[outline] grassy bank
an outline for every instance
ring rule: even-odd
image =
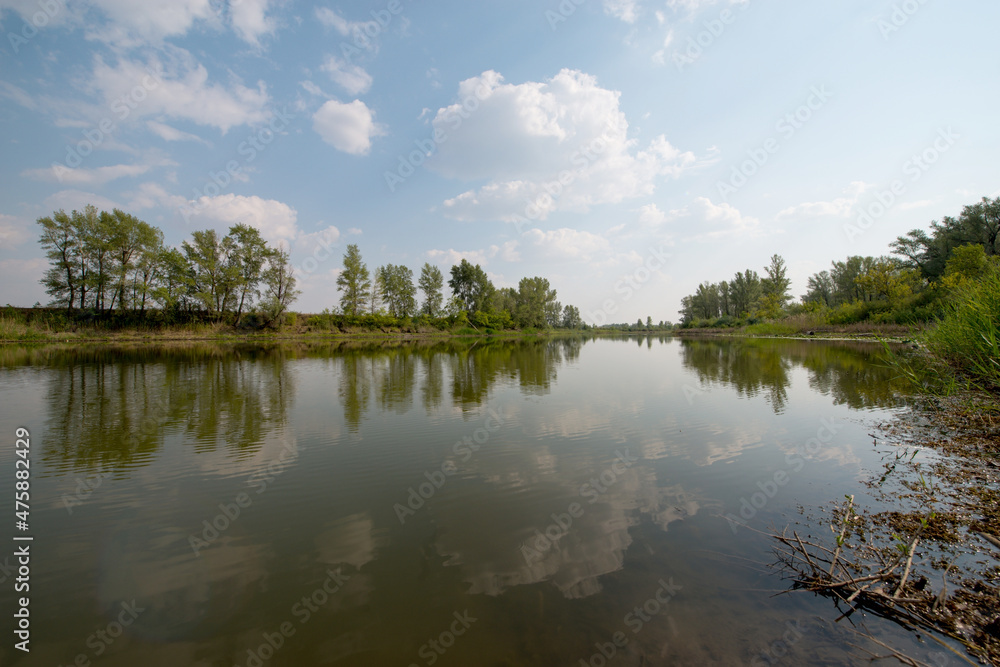
[[[190,340],[270,340],[343,338],[394,339],[472,337],[496,336],[503,337],[595,334],[594,329],[518,329],[498,330],[473,324],[461,312],[456,316],[437,318],[395,318],[383,315],[344,316],[326,313],[314,315],[287,312],[280,323],[263,324],[253,313],[236,322],[231,318],[216,318],[200,313],[168,314],[153,310],[137,313],[92,312],[50,308],[8,308],[0,310],[0,342],[121,342],[139,340],[171,341]]]

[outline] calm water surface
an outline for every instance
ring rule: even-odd
[[[877,363],[873,346],[815,341],[690,341],[630,338],[591,340],[246,346],[185,345],[175,346],[0,348],[0,496],[12,497],[14,428],[25,425],[32,432],[31,594],[32,652],[25,656],[6,639],[0,647],[0,665],[214,666],[413,665],[556,665],[849,664],[852,639],[830,602],[802,595],[773,596],[786,584],[769,569],[771,543],[755,530],[807,519],[801,513],[855,493],[866,502],[862,480],[882,463],[868,432],[897,409],[889,371]],[[870,618],[869,627],[899,647],[926,656],[932,649]],[[6,577],[0,597],[10,638],[11,578]]]

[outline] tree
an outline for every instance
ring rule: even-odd
[[[144,244],[141,249],[139,257],[136,263],[135,274],[133,281],[131,298],[133,309],[138,302],[140,311],[145,311],[147,299],[152,297],[152,293],[156,286],[162,274],[162,267],[161,258],[164,252],[162,231],[154,227],[149,227],[152,231],[151,237]]]
[[[563,309],[561,303],[553,300],[545,304],[545,320],[547,328],[556,328],[562,323],[562,311]]]
[[[766,276],[761,282],[762,298],[767,305],[764,309],[769,311],[771,316],[777,316],[791,298],[789,291],[792,282],[787,276],[787,268],[784,260],[780,255],[774,254],[771,258],[769,266],[765,267]]]
[[[220,314],[225,312],[229,306],[238,280],[238,275],[229,259],[229,254],[233,249],[231,243],[224,243],[215,230],[192,232],[192,242],[184,241],[182,245],[186,257],[192,268],[192,296],[198,301],[212,314]]]
[[[993,200],[984,197],[979,203],[965,207],[959,217],[959,223],[966,238],[972,243],[982,246],[987,256],[1000,256],[1000,201],[1000,196]]]
[[[759,276],[755,271],[748,269],[741,273],[736,273],[730,284],[730,299],[735,316],[744,317],[750,314],[756,307],[761,295],[761,281]]]
[[[518,300],[518,291],[511,287],[506,287],[495,291],[489,305],[490,310],[497,312],[505,312],[513,319],[514,313],[516,313]]]
[[[719,286],[706,282],[699,285],[698,289],[693,297],[692,304],[695,316],[704,319],[713,319],[719,316],[720,309]]]
[[[88,206],[84,214],[77,218],[74,211],[74,220],[80,229],[79,233],[82,240],[83,261],[88,264],[86,286],[93,294],[91,302],[95,309],[104,310],[107,305],[107,288],[111,284],[113,258],[111,254],[110,240],[115,222],[112,214],[104,211],[95,214],[97,209]]]
[[[380,286],[381,295],[391,316],[399,318],[412,316],[416,311],[416,288],[414,287],[412,271],[406,266],[389,264],[379,269],[377,279]]]
[[[116,279],[109,309],[114,310],[117,302],[119,309],[127,308],[126,286],[129,275],[135,272],[136,264],[146,247],[154,247],[160,237],[152,226],[119,209],[114,209],[110,214],[102,213],[100,231],[107,235],[102,241],[114,268]]]
[[[441,315],[443,306],[443,276],[439,268],[426,262],[422,268],[419,280],[419,289],[424,293],[424,303],[422,308],[422,312],[431,317],[438,317]]]
[[[552,319],[556,302],[556,291],[551,289],[548,280],[540,277],[533,278],[522,278],[519,283],[516,301],[515,321],[519,327],[524,328],[532,327],[537,328],[545,328]],[[560,312],[554,315],[557,322],[561,316],[561,306]]]
[[[864,289],[857,282],[857,278],[874,265],[876,260],[872,257],[851,256],[842,262],[833,262],[831,276],[835,289],[834,295],[836,304],[849,303],[858,300],[867,300]]]
[[[382,277],[382,273],[383,267],[378,267],[372,272],[372,276],[369,293],[366,298],[368,311],[373,315],[382,313],[382,286],[383,282]]]
[[[165,310],[178,310],[190,305],[189,297],[193,294],[194,284],[194,270],[184,253],[174,247],[162,250],[156,259],[159,274],[157,285],[152,291],[152,296]]]
[[[82,282],[80,254],[82,241],[72,220],[62,209],[50,216],[36,219],[41,229],[40,243],[52,265],[46,272],[41,281],[49,295],[53,297],[53,304],[64,303],[69,310],[73,308],[77,294],[82,287]]]
[[[647,316],[646,325],[647,330],[652,330],[653,328],[653,324],[651,316]]]
[[[972,244],[982,246],[986,255],[991,256],[1000,255],[1000,197],[991,200],[985,197],[978,203],[964,207],[958,218],[947,216],[940,221],[932,221],[929,234],[923,230],[916,229],[898,238],[892,243],[893,253],[904,257],[911,268],[919,269],[924,278],[935,280],[940,278],[945,274],[947,262],[956,248]]]
[[[289,253],[280,247],[269,251],[267,255],[267,264],[262,276],[264,287],[261,306],[269,323],[278,322],[283,314],[300,293],[296,288],[296,279],[294,275],[294,270],[290,263]]]
[[[801,298],[804,303],[813,302],[829,307],[834,306],[834,296],[835,286],[832,278],[830,272],[825,270],[810,277],[807,282],[808,293]]]
[[[570,305],[566,305],[563,310],[562,325],[564,328],[571,329],[580,329],[583,324],[579,309],[575,306]]]
[[[482,268],[478,265],[473,265],[463,258],[459,265],[452,266],[449,284],[453,294],[463,306],[464,310],[470,313],[484,310],[490,301],[495,289]]]
[[[261,297],[260,284],[263,278],[264,267],[272,252],[256,228],[241,223],[231,227],[228,236],[224,239],[231,268],[230,274],[234,277],[234,301],[238,299],[236,307],[236,324],[240,322],[244,309],[251,310],[255,298]]]
[[[859,287],[869,300],[887,300],[892,304],[911,292],[915,271],[911,269],[905,269],[898,261],[883,257],[876,260],[872,265],[865,268],[861,275],[857,277],[856,281]]]
[[[730,302],[730,289],[728,281],[723,281],[718,284],[719,306],[720,315],[727,317],[733,315]]]
[[[364,307],[371,285],[370,275],[367,267],[362,261],[360,252],[356,244],[349,244],[344,257],[344,269],[337,279],[338,290],[342,292],[341,301],[341,307],[345,315],[355,316],[361,313]]]

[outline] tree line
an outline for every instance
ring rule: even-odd
[[[277,321],[299,294],[287,251],[269,246],[257,229],[244,224],[233,225],[224,237],[214,230],[196,231],[179,248],[166,246],[161,230],[119,209],[107,212],[88,205],[81,211],[59,211],[36,220],[41,229],[40,243],[51,265],[41,281],[55,306],[98,311],[146,311],[147,307],[155,306],[167,311],[202,311],[213,318],[232,317],[237,325],[248,312],[258,312],[267,323]]]
[[[749,268],[735,274],[731,280],[717,283],[703,282],[694,294],[682,298],[680,312],[683,326],[700,319],[707,320],[722,318],[735,320],[752,316],[778,316],[792,298],[789,292],[791,282],[787,275],[786,261],[776,253],[764,271],[764,276]]]
[[[827,312],[841,324],[874,316],[899,323],[930,320],[937,316],[950,289],[983,276],[990,266],[1000,265],[1000,196],[963,207],[959,215],[932,222],[929,230],[915,229],[897,238],[890,246],[892,254],[885,256],[851,256],[842,261],[833,261],[830,268],[809,276],[806,294],[802,295],[799,303],[791,303],[783,259],[775,254],[763,277],[749,269],[735,275],[732,280],[718,283],[702,283],[695,293],[681,299],[682,326],[728,326],[747,321],[776,318],[801,312]]]
[[[516,288],[496,288],[480,265],[474,265],[465,259],[451,267],[448,282],[451,297],[445,298],[445,276],[438,267],[425,263],[416,282],[412,270],[406,266],[389,264],[370,271],[363,260],[358,245],[352,244],[347,247],[343,260],[344,268],[336,280],[340,294],[339,314],[355,317],[366,314],[385,314],[397,319],[417,317],[438,318],[446,317],[456,320],[458,324],[494,330],[536,328],[560,328],[577,329],[584,326],[577,306],[561,304],[547,279],[540,277],[522,278]],[[418,304],[418,289],[422,296]]]

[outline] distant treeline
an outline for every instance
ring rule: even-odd
[[[749,268],[728,281],[702,283],[696,292],[681,299],[682,327],[721,327],[736,326],[808,313],[818,323],[843,324],[867,321],[875,323],[909,324],[937,320],[944,314],[947,301],[957,287],[981,279],[999,265],[1000,199],[983,198],[981,202],[964,207],[959,215],[932,222],[929,231],[917,229],[891,243],[891,256],[873,257],[851,256],[808,278],[807,292],[798,303],[792,303],[784,259],[775,254],[762,277]]]
[[[97,312],[142,312],[155,307],[180,321],[179,312],[202,319],[231,321],[238,325],[248,312],[268,323],[277,321],[298,295],[287,251],[269,246],[257,229],[244,224],[233,225],[223,238],[215,230],[197,231],[178,248],[164,246],[162,230],[118,209],[108,212],[89,206],[69,214],[62,210],[36,221],[41,228],[40,242],[51,265],[41,281],[53,299],[50,305]]]
[[[277,324],[299,294],[287,250],[270,247],[256,228],[243,224],[233,225],[224,237],[214,230],[196,231],[177,248],[165,246],[163,231],[121,210],[101,211],[89,205],[83,211],[59,212],[36,220],[41,229],[40,242],[51,265],[41,281],[51,298],[50,306],[66,308],[71,321],[151,323],[225,322],[241,326],[250,314],[250,322],[264,326]],[[450,269],[451,296],[445,299],[442,270],[425,262],[416,284],[411,268],[390,264],[369,271],[356,245],[349,245],[343,259],[344,267],[337,279],[340,303],[324,312],[318,321],[327,326],[373,328],[429,325],[438,328],[457,326],[489,331],[557,328],[576,329],[584,327],[578,307],[561,304],[546,278],[523,278],[516,288],[495,288],[482,267],[464,260]],[[157,315],[128,316],[124,313],[145,313],[155,308]],[[418,288],[424,297],[418,306]]]
[[[341,294],[340,305],[324,315],[355,318],[365,315],[403,320],[417,318],[426,321],[446,319],[454,326],[494,331],[517,329],[581,328],[583,324],[578,308],[571,305],[562,306],[547,279],[541,277],[521,278],[517,288],[496,288],[480,265],[474,265],[465,259],[451,267],[448,282],[452,296],[446,300],[444,292],[444,276],[439,268],[428,263],[423,264],[418,281],[414,283],[412,270],[402,265],[385,265],[372,272],[363,261],[358,246],[353,244],[348,247],[343,259],[344,268],[336,280]],[[418,288],[423,300],[418,304]]]

